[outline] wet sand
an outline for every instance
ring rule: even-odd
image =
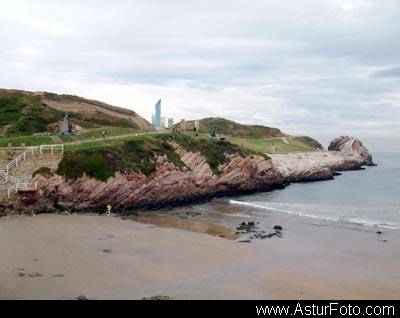
[[[137,217],[133,217],[132,219],[139,222],[144,223],[156,225],[162,227],[174,228],[179,229],[200,233],[210,234],[214,236],[223,237],[230,239],[235,239],[239,237],[235,233],[235,231],[226,226],[218,225],[199,219],[182,218],[177,216],[164,213],[153,213],[145,212],[143,213],[139,213]]]
[[[303,218],[278,218],[280,223],[285,225],[283,238],[255,241],[248,244],[211,235],[170,228],[158,227],[120,218],[91,215],[40,215],[32,217],[9,217],[0,219],[0,299],[71,299],[82,294],[91,299],[139,299],[156,295],[167,295],[177,299],[238,299],[317,298],[400,298],[400,275],[398,268],[400,261],[399,231],[387,231],[381,236],[376,235],[374,228],[335,225],[325,222],[312,222]],[[278,221],[272,218],[271,225]]]

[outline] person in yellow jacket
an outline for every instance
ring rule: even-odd
[[[106,213],[108,217],[111,213],[112,209],[112,205],[109,203],[107,206],[107,212]]]

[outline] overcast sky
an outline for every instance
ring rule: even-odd
[[[179,119],[219,116],[245,123],[254,123],[278,127],[291,134],[307,134],[325,141],[338,135],[347,134],[358,136],[375,145],[378,136],[384,143],[400,136],[400,0],[324,0],[260,0],[144,1],[103,0],[36,1],[0,0],[0,87],[30,90],[41,90],[78,95],[131,108],[149,120],[159,97],[163,99],[163,116]]]

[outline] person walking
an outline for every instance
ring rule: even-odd
[[[110,216],[112,209],[112,205],[109,203],[107,206],[107,210],[106,215],[109,216]]]

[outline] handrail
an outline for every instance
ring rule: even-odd
[[[39,153],[42,154],[43,150],[47,150],[50,149],[52,154],[55,150],[60,149],[62,154],[64,153],[64,145],[62,144],[49,144],[51,145],[47,145],[33,146],[29,147],[23,152],[18,156],[7,164],[6,166],[6,170],[7,174],[9,173],[11,168],[16,167],[18,167],[18,163],[26,159],[27,156],[32,155],[32,157],[35,153]]]
[[[61,153],[64,154],[64,146],[104,140],[104,138],[95,138],[83,140],[79,140],[65,143],[61,144],[46,144],[38,146],[31,146],[25,149],[22,153],[12,160],[6,165],[5,169],[0,169],[0,176],[2,175],[7,181],[15,184],[8,189],[8,198],[13,192],[17,193],[19,190],[23,190],[32,189],[28,186],[34,181],[34,185],[33,189],[37,189],[37,182],[34,178],[28,182],[23,182],[14,176],[10,175],[10,170],[14,167],[18,167],[19,162],[26,160],[27,157],[32,156],[36,153],[42,154],[44,150],[50,150],[52,154],[56,150],[61,150]],[[112,136],[108,136],[105,140],[110,140],[119,139],[147,134],[157,134],[157,132],[143,132],[141,133],[137,133],[122,135]]]
[[[48,145],[33,146],[29,147],[23,152],[15,158],[8,163],[4,169],[0,169],[0,176],[3,176],[7,182],[11,182],[15,184],[9,188],[7,194],[8,198],[12,193],[16,193],[21,190],[37,189],[37,182],[34,182],[34,187],[29,187],[33,179],[28,182],[21,182],[21,180],[9,174],[10,170],[14,167],[18,167],[18,163],[25,160],[28,156],[32,156],[36,153],[42,154],[44,150],[51,150],[51,154],[56,150],[60,149],[62,154],[64,153],[64,144],[52,144]]]

